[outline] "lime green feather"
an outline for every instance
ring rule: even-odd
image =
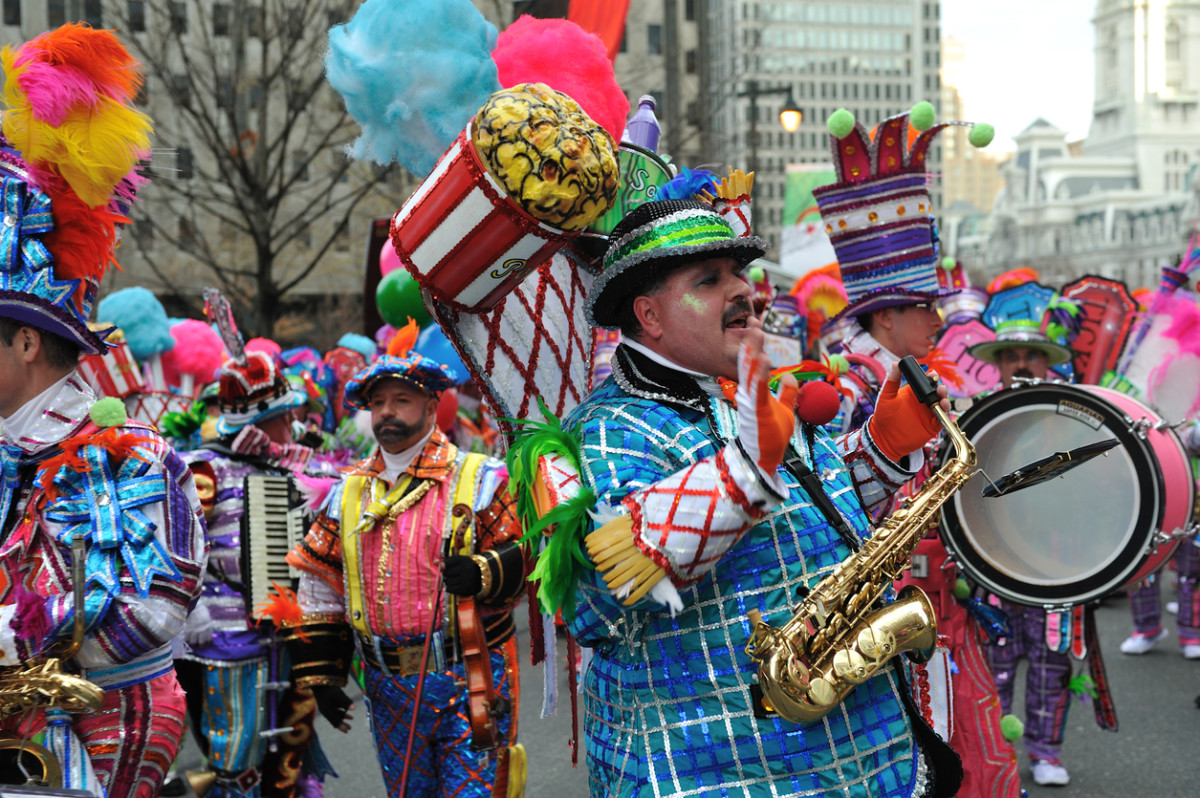
[[[545,547],[538,556],[529,580],[540,580],[537,596],[543,612],[552,615],[561,610],[564,620],[570,622],[575,616],[575,594],[581,570],[595,570],[584,550],[584,539],[590,527],[588,511],[595,505],[595,493],[590,489],[584,489],[579,494],[549,511],[527,534],[541,535],[542,530],[554,525],[554,532],[546,541]]]
[[[543,456],[556,455],[568,460],[578,471],[582,460],[580,442],[577,436],[562,427],[560,420],[552,414],[539,396],[538,404],[545,421],[529,419],[505,419],[515,427],[507,457],[510,491],[516,501],[516,510],[526,531],[520,541],[537,558],[529,581],[539,581],[538,598],[544,612],[553,614],[561,609],[564,619],[569,621],[574,617],[576,588],[580,570],[593,568],[585,553],[583,541],[590,528],[590,512],[596,501],[595,493],[588,488],[539,517],[534,498],[534,487],[538,479],[539,461]],[[552,534],[545,536],[546,530],[552,529]],[[545,537],[545,548],[539,545]]]
[[[1068,684],[1068,689],[1077,697],[1081,699],[1085,697],[1089,697],[1093,699],[1097,698],[1097,692],[1094,681],[1087,674],[1078,674],[1071,678]]]

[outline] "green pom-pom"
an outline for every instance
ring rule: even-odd
[[[1003,738],[1007,741],[1014,742],[1022,737],[1024,732],[1024,723],[1016,716],[1012,714],[1008,714],[1001,717],[1000,727]]]
[[[953,589],[953,595],[960,600],[965,600],[970,597],[971,591],[970,586],[966,580],[962,578],[958,578],[955,583]]]
[[[827,121],[827,127],[829,131],[835,138],[842,139],[849,135],[854,129],[856,122],[854,115],[845,108],[840,108],[831,115]]]
[[[936,118],[936,113],[932,104],[927,101],[922,101],[914,105],[909,114],[909,121],[913,128],[919,131],[923,131],[927,130],[933,126]]]
[[[754,266],[749,269],[747,274],[748,278],[753,285],[764,281],[766,277],[765,271],[762,267]]]
[[[849,363],[844,355],[835,354],[828,357],[828,367],[832,373],[840,375],[848,372],[849,368]]]
[[[93,404],[89,413],[91,420],[98,426],[107,428],[122,425],[127,421],[127,415],[125,407],[122,401],[115,397],[106,397]]]
[[[969,133],[968,138],[971,145],[978,148],[983,148],[989,145],[993,140],[995,133],[993,125],[984,123],[973,125]]]
[[[941,268],[946,271],[951,271],[957,266],[957,262],[954,257],[946,256],[940,262]]]

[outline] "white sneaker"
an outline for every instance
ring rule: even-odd
[[[1034,780],[1038,785],[1047,786],[1064,786],[1069,784],[1069,775],[1067,771],[1061,764],[1043,760],[1033,759],[1032,764],[1032,771]]]
[[[1181,651],[1182,655],[1185,659],[1192,660],[1200,659],[1200,643],[1188,643],[1181,646]]]
[[[1179,606],[1177,601],[1170,601],[1165,604],[1166,612],[1172,615],[1178,615],[1178,606]]]
[[[1156,643],[1167,637],[1167,630],[1161,629],[1157,634],[1146,636],[1135,633],[1120,644],[1120,651],[1125,654],[1134,655],[1141,655],[1146,653],[1152,649]]]

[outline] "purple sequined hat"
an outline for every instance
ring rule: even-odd
[[[937,273],[938,241],[929,191],[925,159],[935,136],[948,126],[968,124],[959,122],[933,124],[934,111],[928,103],[920,103],[910,111],[890,118],[881,123],[873,136],[843,108],[828,119],[837,182],[812,190],[836,253],[849,303],[836,318],[855,316],[878,309],[936,300],[957,290],[940,287]],[[991,139],[991,127],[980,125],[972,129],[971,142],[984,147]],[[910,122],[919,133],[909,145]]]

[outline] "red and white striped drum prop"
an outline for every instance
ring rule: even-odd
[[[484,166],[473,143],[473,121],[440,159],[434,169],[392,218],[390,234],[399,257],[420,284],[442,303],[471,312],[483,312],[493,307],[531,272],[579,233],[563,231],[537,220],[517,205]]]
[[[996,393],[973,405],[958,422],[975,447],[981,469],[943,506],[942,531],[945,543],[967,575],[995,594],[1020,604],[1053,608],[1080,605],[1147,577],[1165,564],[1178,544],[1178,534],[1191,524],[1196,487],[1180,437],[1153,410],[1130,396],[1094,385],[1035,383]],[[981,495],[988,482],[1051,455],[1116,438],[1119,445],[1055,478],[993,498]]]
[[[194,400],[190,397],[181,396],[167,391],[143,391],[125,397],[124,401],[129,418],[140,422],[158,427],[161,423],[163,416],[169,412],[183,413],[189,410]]]
[[[85,355],[80,358],[79,369],[90,386],[102,397],[112,397],[123,398],[143,390],[145,385],[141,369],[133,355],[128,343],[123,337],[115,341],[110,336],[108,351],[103,354]]]

